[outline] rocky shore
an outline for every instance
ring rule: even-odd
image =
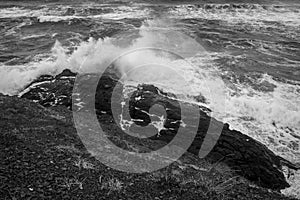
[[[88,152],[78,136],[73,122],[72,113],[75,109],[84,109],[84,105],[90,105],[85,100],[85,90],[78,98],[78,102],[72,102],[72,95],[76,74],[68,70],[64,71],[56,77],[48,75],[42,76],[29,85],[18,97],[0,95],[1,165],[0,164],[1,196],[5,199],[106,199],[236,199],[293,199],[280,195],[279,190],[289,187],[282,170],[283,165],[297,171],[298,166],[276,155],[261,143],[235,130],[231,130],[228,124],[224,124],[209,116],[209,110],[203,107],[188,104],[183,102],[188,108],[199,110],[200,116],[197,134],[190,148],[179,160],[168,167],[152,173],[136,174],[130,174],[116,171],[104,165],[98,161]],[[112,93],[118,81],[115,75],[107,72],[101,78],[99,82],[96,74],[81,75],[76,79],[82,80],[87,91],[90,84],[98,84],[95,105],[98,120],[103,129],[112,141],[119,146],[125,148],[134,147],[142,152],[156,149],[170,142],[180,127],[183,117],[178,102],[173,95],[165,93],[152,85],[140,85],[136,87],[132,95],[128,97],[112,98]],[[158,105],[166,111],[166,118],[162,128],[157,134],[147,138],[138,140],[134,137],[126,136],[112,115],[112,105],[117,105],[121,100],[128,100],[130,117],[140,126],[146,126],[150,124],[153,117],[151,107]],[[198,155],[201,147],[206,141],[217,142],[212,150],[205,159],[200,159]],[[210,125],[215,130],[222,130],[220,137],[206,135]],[[110,99],[117,99],[114,103]]]

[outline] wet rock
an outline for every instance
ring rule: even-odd
[[[263,144],[240,132],[230,129],[228,124],[224,124],[209,116],[209,109],[193,105],[185,104],[191,110],[199,110],[200,118],[197,129],[197,134],[193,142],[188,151],[196,155],[198,155],[205,138],[217,143],[206,158],[213,163],[221,162],[225,163],[238,174],[243,176],[259,185],[263,187],[277,190],[285,188],[289,186],[280,168],[287,162],[282,162],[283,159],[276,155]],[[152,85],[140,85],[131,96],[129,102],[130,117],[135,120],[135,124],[139,126],[146,126],[151,122],[150,109],[157,104],[163,107],[166,112],[166,119],[164,123],[164,128],[156,135],[151,137],[152,140],[159,140],[168,143],[173,139],[185,118],[182,114],[179,103],[172,94],[165,93]],[[46,80],[41,78],[27,88],[27,90],[21,97],[33,100],[44,106],[54,106],[63,105],[71,109],[72,97],[72,91],[74,82],[75,74],[69,71],[64,71],[62,75],[54,76],[50,82],[48,76]],[[99,115],[104,112],[111,116],[111,105],[112,93],[117,83],[116,77],[111,74],[105,74],[99,79],[97,75],[90,74],[77,77],[83,85],[81,93],[82,99],[78,98],[79,103],[83,101],[85,96],[90,95],[89,89],[93,85],[97,84],[97,91],[95,95],[96,102],[95,103],[96,113]],[[210,126],[214,130],[222,130],[220,136],[216,135],[206,135]],[[187,130],[193,130],[195,127],[188,128]],[[185,112],[188,116],[189,111]],[[120,93],[120,99],[123,98]],[[85,102],[87,105],[91,102]]]
[[[59,74],[56,76],[55,75],[55,79],[56,79],[71,78],[69,77],[74,78],[76,78],[74,77],[78,74],[72,72],[71,70],[67,69],[64,70]]]
[[[212,126],[222,126],[222,132],[218,140],[216,145],[207,157],[211,162],[215,163],[220,161],[224,162],[239,174],[264,187],[274,189],[282,189],[289,186],[281,170],[281,158],[277,156],[263,144],[238,131],[230,130],[228,124],[224,124],[208,116],[206,112],[203,112],[201,108],[199,108],[201,118],[200,118],[198,130],[196,137],[189,150],[191,152],[197,155],[205,137],[214,137],[207,134],[208,127],[212,124]],[[144,85],[139,87],[137,91],[132,96],[130,113],[133,118],[142,120],[145,126],[149,121],[150,117],[148,113],[151,106],[158,104],[163,105],[166,110],[167,108],[167,119],[165,125],[166,130],[161,133],[162,137],[153,137],[167,142],[171,141],[180,126],[172,126],[172,130],[168,130],[169,125],[177,122],[186,116],[181,116],[180,108],[177,101],[171,98],[155,87],[150,85]],[[134,101],[137,97],[141,97],[138,102]]]
[[[63,105],[71,109],[72,101],[71,97],[76,74],[67,69],[55,77],[48,75],[42,76],[40,77],[25,88],[23,92],[19,95],[20,97],[32,100],[46,107]]]

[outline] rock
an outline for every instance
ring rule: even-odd
[[[218,141],[206,158],[212,163],[216,163],[220,162],[225,163],[238,174],[243,176],[260,186],[272,189],[277,190],[289,187],[280,168],[287,162],[282,162],[283,159],[276,155],[263,144],[240,132],[230,129],[228,124],[224,124],[216,119],[209,117],[207,108],[193,105],[188,105],[191,109],[195,109],[199,110],[200,116],[199,126],[197,128],[197,134],[191,146],[188,151],[196,155],[198,155],[200,149],[206,136],[209,125],[215,128],[223,130],[220,136],[212,139]],[[165,93],[152,85],[140,85],[129,99],[129,106],[130,116],[138,126],[147,126],[151,121],[151,117],[149,113],[150,108],[157,104],[165,108],[166,114],[166,119],[164,123],[164,128],[156,135],[151,137],[152,140],[159,140],[167,143],[172,140],[181,124],[182,117],[179,102],[174,99],[174,95]],[[30,85],[26,92],[21,97],[33,100],[44,106],[52,106],[63,105],[71,109],[72,95],[75,74],[69,71],[65,70],[62,74],[51,78],[53,80],[49,82],[48,76],[46,81],[42,78],[37,80],[34,84]],[[85,95],[90,95],[88,91],[91,86],[97,84],[96,100],[95,104],[96,112],[99,116],[104,112],[111,115],[111,95],[117,83],[117,78],[113,74],[105,73],[98,82],[98,76],[93,74],[78,76],[79,82],[83,84],[82,90],[77,103],[84,102]],[[123,98],[121,92],[119,99]],[[85,102],[87,106],[91,102]]]
[[[220,170],[222,163],[214,168],[205,160],[187,152],[176,162],[165,168],[153,172],[138,174],[117,171],[107,166],[90,155],[86,150],[77,135],[72,119],[72,112],[63,106],[55,106],[46,108],[29,100],[0,94],[0,151],[1,187],[0,194],[3,199],[120,199],[155,199],[159,193],[159,199],[184,199],[188,200],[197,199],[209,200],[214,199],[219,200],[223,199],[295,200],[294,198],[286,197],[279,193],[259,187],[255,187],[248,181],[229,172],[224,173]],[[115,123],[105,123],[105,117],[111,118],[111,114],[100,118],[101,122],[110,129],[109,135],[120,134]],[[161,141],[148,139],[146,144],[140,147],[146,148],[146,145],[153,146]],[[127,146],[136,145],[131,141],[125,141]],[[123,138],[119,138],[119,142],[123,142]],[[114,190],[116,187],[122,190]]]
[[[68,77],[74,78],[77,74],[78,73],[73,73],[71,70],[67,69],[63,70],[62,72],[56,76],[55,75],[55,79],[70,78]]]
[[[71,109],[72,103],[72,92],[76,74],[67,69],[55,77],[51,76],[42,76],[37,79],[27,86],[21,94],[20,97],[32,100],[46,107],[63,105]]]
[[[281,189],[289,187],[281,170],[281,159],[277,156],[263,144],[238,131],[230,130],[228,124],[224,124],[216,120],[211,118],[199,108],[201,118],[200,119],[197,135],[189,150],[191,152],[197,155],[205,137],[206,136],[209,123],[215,124],[212,126],[219,126],[223,127],[222,133],[218,140],[216,145],[207,157],[211,162],[215,163],[220,161],[224,162],[239,174],[245,177],[261,186],[272,189]],[[167,142],[171,141],[178,129],[179,125],[175,126],[172,126],[172,130],[169,129],[170,125],[178,122],[181,118],[180,109],[176,100],[170,98],[164,93],[152,85],[141,85],[136,92],[132,95],[131,100],[130,113],[132,118],[141,120],[144,126],[149,122],[150,116],[148,115],[150,107],[156,104],[163,105],[166,110],[167,108],[167,119],[165,125],[166,130],[161,133],[162,137],[153,137],[153,139],[165,140]],[[134,101],[137,97],[141,97],[138,102]]]

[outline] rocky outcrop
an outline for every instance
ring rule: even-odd
[[[72,90],[76,74],[67,69],[63,71],[63,72],[56,76],[46,75],[41,76],[26,87],[26,89],[19,95],[23,98],[32,100],[46,107],[52,106],[63,105],[67,107],[67,108],[71,108],[72,102],[70,97],[72,96]]]
[[[188,151],[198,155],[200,149],[206,137],[213,141],[217,139],[215,146],[206,158],[212,163],[216,163],[220,162],[225,163],[238,174],[243,176],[261,186],[272,189],[277,190],[285,188],[289,186],[281,170],[282,164],[284,164],[283,159],[276,155],[263,144],[240,132],[230,129],[228,124],[224,124],[209,116],[209,110],[203,107],[185,104],[188,107],[199,110],[200,118],[197,130],[197,134],[193,142]],[[168,94],[151,85],[140,85],[131,96],[129,100],[129,105],[130,116],[138,126],[147,126],[151,121],[151,116],[148,112],[152,106],[157,104],[163,107],[166,111],[166,119],[164,123],[164,128],[156,135],[151,137],[152,140],[159,140],[166,143],[171,141],[184,121],[179,104],[172,94]],[[50,82],[48,76],[46,80],[43,77],[28,87],[21,97],[33,100],[44,106],[52,106],[63,105],[71,109],[71,97],[74,81],[74,74],[64,71],[71,76],[60,76],[52,77]],[[88,84],[98,84],[95,105],[99,117],[103,112],[111,115],[111,97],[113,89],[117,83],[116,78],[111,74],[103,75],[98,83],[97,75],[89,75],[79,77],[79,79],[85,80],[86,90],[90,89]],[[207,135],[209,126],[222,131],[220,136]],[[188,115],[189,111],[184,114]]]
[[[253,200],[293,200],[276,192],[254,186],[247,181],[229,172],[223,174],[222,163],[217,166],[212,165],[192,154],[187,152],[177,161],[166,168],[150,173],[134,174],[113,170],[97,160],[87,152],[77,135],[72,120],[72,112],[64,106],[45,107],[26,99],[7,96],[0,94],[0,182],[0,193],[1,199],[108,199],[116,200],[123,199],[185,199],[189,200],[196,199],[211,200],[236,199]],[[100,118],[102,124],[110,128],[108,134],[120,134],[116,124],[111,123],[111,114],[103,114]],[[161,141],[149,139],[141,146],[144,150],[148,146],[154,146]],[[131,142],[127,141],[126,145],[135,145]]]
[[[215,146],[207,157],[213,163],[221,161],[226,163],[237,173],[262,186],[273,189],[281,189],[289,186],[282,172],[280,171],[281,167],[280,158],[277,156],[264,145],[248,136],[234,130],[230,130],[228,124],[224,124],[216,120],[209,117],[206,112],[199,109],[201,118],[200,118],[198,130],[196,137],[189,150],[191,152],[197,155],[205,137],[214,137],[207,135],[209,125],[210,126],[221,126],[222,132]],[[177,131],[179,126],[173,126],[179,121],[186,116],[182,116],[176,100],[172,99],[155,87],[151,85],[141,85],[131,98],[131,115],[133,118],[142,120],[144,126],[150,122],[150,117],[149,110],[152,105],[158,104],[162,105],[167,111],[167,119],[165,125],[167,129],[160,133],[163,137],[153,137],[153,139],[166,140],[164,141],[169,142]],[[139,99],[138,102],[133,99]]]

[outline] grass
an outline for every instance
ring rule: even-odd
[[[124,185],[124,183],[116,178],[109,178],[107,179],[101,175],[99,178],[99,182],[101,185],[101,190],[108,190],[108,194],[112,193],[110,192],[115,192],[115,191],[119,192],[123,189]]]
[[[71,179],[67,178],[62,180],[63,183],[59,185],[61,186],[68,189],[69,190],[70,190],[75,187],[75,189],[78,189],[83,190],[83,181],[79,181],[78,179],[72,178]]]
[[[252,186],[250,182],[238,176],[221,162],[212,164],[190,153],[186,153],[177,161],[167,167],[151,173],[135,174],[120,172],[108,167],[96,159],[86,151],[77,135],[72,123],[66,120],[55,119],[47,114],[41,107],[27,101],[21,101],[13,97],[1,98],[6,103],[0,104],[0,152],[1,157],[0,168],[0,199],[77,199],[118,200],[122,199],[126,200],[181,199],[190,200],[194,199],[209,200],[227,200],[231,199],[246,200],[292,200],[278,193],[261,188]],[[10,115],[6,109],[11,107],[21,109],[25,107],[29,110],[26,114],[18,114]],[[153,147],[162,145],[156,141],[147,141],[142,144],[135,145],[134,148],[142,148]],[[111,118],[107,117],[108,121],[103,124],[108,127],[109,134],[118,136],[117,128],[110,122]],[[118,143],[123,144],[122,137],[115,137]],[[125,148],[135,143],[128,140],[129,144],[124,144]],[[68,115],[68,112],[64,113],[59,111],[61,115]]]
[[[74,161],[74,165],[78,167],[79,169],[83,168],[84,169],[93,169],[95,168],[94,164],[93,164],[87,160],[83,158],[78,157],[78,159]]]

